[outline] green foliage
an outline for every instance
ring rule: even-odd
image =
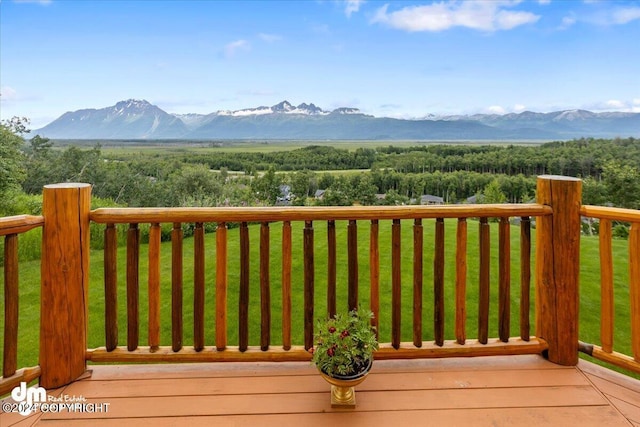
[[[373,313],[361,307],[359,310],[353,310],[346,314],[338,313],[333,317],[318,320],[316,325],[315,344],[312,361],[321,371],[330,376],[337,375],[347,376],[357,374],[360,370],[368,365],[369,361],[373,359],[373,353],[378,347],[375,329],[371,324]]]
[[[11,203],[15,191],[19,189],[21,184],[25,177],[25,171],[23,163],[23,156],[21,149],[24,143],[22,137],[12,131],[11,127],[3,123],[0,126],[0,214],[4,214]]]

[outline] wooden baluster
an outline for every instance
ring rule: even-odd
[[[104,260],[104,279],[105,301],[105,329],[106,347],[107,351],[112,351],[117,347],[118,343],[117,301],[117,230],[114,224],[107,224],[105,231]]]
[[[227,345],[227,228],[226,223],[222,222],[217,224],[216,237],[216,347],[218,351],[224,350]]]
[[[640,222],[635,222],[631,224],[629,239],[629,268],[630,280],[629,284],[631,305],[631,327],[632,347],[633,357],[636,362],[640,362]]]
[[[520,285],[521,289],[520,312],[520,338],[525,341],[530,341],[530,295],[531,261],[531,246],[530,227],[531,223],[529,217],[522,217],[520,227],[521,236],[520,243]]]
[[[499,225],[499,337],[502,342],[508,342],[510,335],[510,226],[508,217],[501,217]]]
[[[349,220],[348,227],[348,248],[347,252],[348,258],[348,309],[349,311],[358,309],[358,284],[359,280],[358,267],[358,255],[357,222],[354,220]]]
[[[466,218],[459,218],[457,223],[456,238],[456,318],[455,322],[456,334],[456,339],[457,343],[463,345],[466,341],[466,292],[467,270],[467,225]]]
[[[127,275],[126,279],[127,287],[127,347],[130,352],[138,348],[139,341],[139,238],[140,234],[138,224],[130,224],[127,234]]]
[[[249,235],[248,223],[243,221],[240,225],[240,278],[239,301],[239,350],[243,352],[247,350],[249,338],[249,306],[250,272],[250,258]]]
[[[422,304],[423,294],[423,232],[422,219],[414,219],[413,236],[413,344],[417,347],[422,347],[422,320],[423,308]]]
[[[292,244],[291,235],[292,233],[290,221],[284,221],[282,233],[282,328],[283,350],[291,350],[291,282],[292,260]]]
[[[313,347],[314,343],[313,337],[314,321],[314,234],[312,221],[306,220],[303,236],[304,276],[304,341],[305,349],[308,350]]]
[[[434,272],[434,328],[435,344],[439,346],[444,346],[444,317],[445,313],[444,300],[444,218],[436,218],[435,239]]]
[[[172,311],[172,350],[176,352],[182,349],[183,327],[183,315],[182,311],[183,305],[183,234],[181,223],[174,223],[171,234],[172,248],[172,299],[171,303]]]
[[[479,230],[480,238],[479,258],[480,260],[479,279],[479,300],[478,335],[478,341],[482,344],[487,344],[488,340],[489,311],[490,293],[490,228],[487,217],[480,218]]]
[[[374,316],[371,322],[372,326],[376,328],[376,338],[379,339],[379,308],[380,304],[379,295],[379,276],[380,272],[379,249],[379,221],[375,219],[371,220],[370,233],[369,265],[370,271],[370,300],[371,310]]]
[[[148,314],[149,318],[148,329],[148,344],[153,352],[159,348],[160,336],[160,259],[161,229],[159,223],[152,223],[149,232],[148,262],[149,267],[148,284],[148,303],[149,309]]]
[[[194,235],[194,301],[193,299],[194,311],[193,327],[194,337],[194,347],[195,351],[201,351],[204,347],[204,317],[205,295],[205,256],[204,233],[203,223],[199,222],[195,224]]]
[[[601,219],[599,223],[599,241],[600,263],[601,285],[601,328],[600,333],[603,352],[609,353],[613,352],[614,314],[613,270],[612,241],[612,229],[611,220],[607,219]]]
[[[261,350],[265,351],[269,349],[270,339],[271,316],[270,299],[269,249],[270,247],[269,235],[270,235],[268,222],[262,222],[260,230],[260,267],[261,311]]]
[[[329,220],[327,224],[328,262],[327,293],[327,309],[329,317],[334,317],[337,310],[336,280],[337,275],[336,254],[336,235],[335,220]]]
[[[392,317],[392,346],[396,349],[400,348],[401,336],[401,224],[399,219],[394,219],[392,223]]]
[[[3,372],[2,376],[5,378],[13,376],[17,368],[18,327],[19,313],[19,279],[18,256],[18,234],[10,234],[5,236],[4,255],[4,329],[3,352],[4,356],[3,363]]]

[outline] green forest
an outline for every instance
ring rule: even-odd
[[[110,141],[91,141],[89,145],[63,145],[37,135],[30,136],[23,118],[3,122],[0,128],[0,212],[2,216],[27,213],[39,214],[42,188],[46,184],[64,182],[83,182],[93,184],[94,207],[105,206],[264,206],[280,204],[307,205],[376,205],[419,204],[422,196],[429,195],[444,203],[519,203],[534,200],[536,176],[544,174],[573,176],[583,178],[583,203],[640,209],[640,139],[630,138],[602,139],[586,138],[533,145],[517,144],[426,144],[373,146],[367,143],[355,149],[336,148],[329,142],[321,144],[304,142],[288,144],[291,148],[280,150],[264,145],[264,150],[228,148],[224,142],[214,142],[200,149],[176,148],[180,142],[172,141],[168,150],[157,144],[154,149],[138,149],[115,150],[102,148]]]

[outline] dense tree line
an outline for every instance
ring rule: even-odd
[[[459,203],[479,194],[484,201],[528,202],[535,197],[535,176],[541,174],[561,174],[583,178],[583,203],[588,204],[608,204],[640,209],[640,140],[632,138],[607,140],[583,139],[532,146],[426,144],[412,147],[385,146],[376,149],[362,148],[353,151],[317,145],[279,152],[225,152],[213,146],[207,153],[189,152],[167,155],[105,155],[99,145],[85,150],[72,145],[63,149],[54,147],[48,139],[36,136],[26,140],[25,121],[15,120],[0,125],[0,179],[0,210],[2,215],[33,212],[39,209],[38,198],[44,184],[59,182],[87,182],[93,184],[93,194],[101,203],[129,206],[215,206],[272,205],[278,203],[344,205],[359,203],[364,205],[418,203],[422,194],[442,197],[446,203]],[[322,197],[315,197],[318,190],[324,190]],[[344,173],[335,173],[336,170],[351,170]]]

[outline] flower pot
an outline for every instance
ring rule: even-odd
[[[331,376],[326,374],[319,369],[321,375],[331,386],[331,404],[333,408],[355,408],[356,404],[355,391],[355,386],[356,386],[363,382],[371,368],[373,360],[371,359],[363,370],[355,374],[346,376],[338,375]]]

